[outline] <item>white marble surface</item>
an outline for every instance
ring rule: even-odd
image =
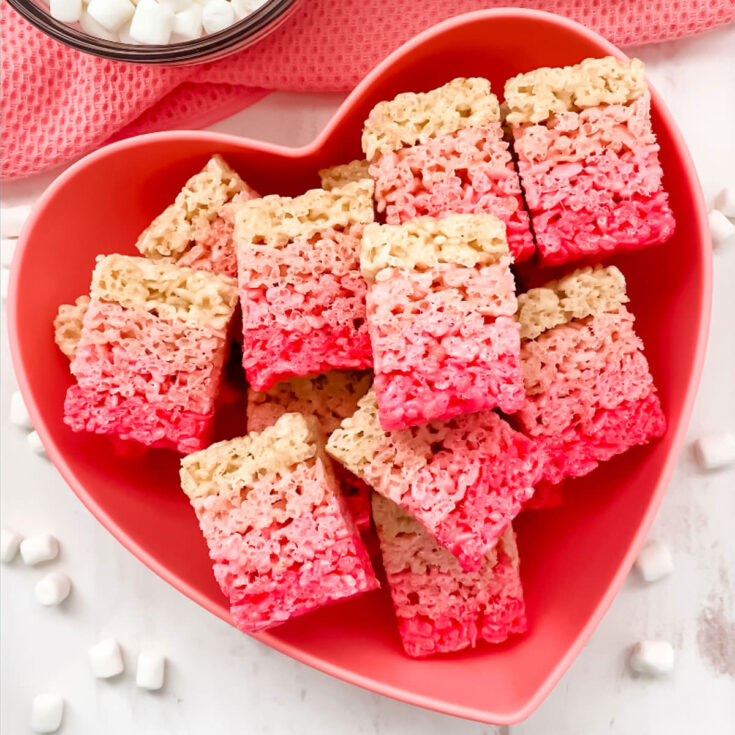
[[[671,577],[647,587],[632,573],[592,639],[550,696],[525,723],[509,728],[497,728],[446,717],[380,697],[311,670],[241,635],[176,592],[125,551],[85,510],[49,462],[32,454],[21,431],[6,424],[13,381],[3,323],[1,421],[2,433],[2,522],[24,534],[51,531],[62,541],[62,555],[45,568],[67,571],[74,583],[73,595],[59,608],[41,608],[35,600],[32,588],[44,570],[24,568],[19,561],[2,568],[2,657],[0,730],[5,735],[26,733],[30,701],[38,691],[57,691],[67,699],[64,733],[76,735],[196,735],[247,733],[253,735],[445,735],[603,735],[729,734],[735,732],[735,468],[704,476],[694,467],[689,451],[684,451],[652,533],[672,546],[676,567]],[[634,49],[647,63],[649,76],[666,100],[688,140],[708,197],[726,181],[735,186],[735,26],[730,26],[699,37]],[[711,340],[702,384],[690,428],[691,439],[704,430],[735,428],[735,249],[715,254],[714,305]],[[218,125],[214,129],[290,144],[306,143],[324,125],[342,96],[278,94]],[[661,680],[635,679],[625,671],[626,649],[640,637],[662,637],[673,641],[678,655],[674,674]],[[128,670],[114,681],[93,680],[87,668],[86,649],[108,635],[121,641]],[[169,657],[167,684],[161,693],[143,692],[134,686],[134,662],[140,647],[153,643]],[[54,176],[46,175],[4,186],[3,203],[33,201]]]

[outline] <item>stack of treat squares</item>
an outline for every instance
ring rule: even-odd
[[[238,629],[254,633],[331,603],[377,589],[384,578],[393,600],[401,642],[409,656],[451,653],[481,643],[498,644],[528,629],[514,521],[523,510],[561,502],[560,484],[589,473],[614,456],[663,435],[667,422],[630,312],[624,274],[601,258],[665,242],[674,228],[649,115],[650,98],[640,62],[604,58],[556,69],[538,69],[507,80],[502,106],[483,78],[460,78],[427,92],[407,92],[375,106],[365,123],[361,144],[366,158],[320,170],[321,186],[294,197],[257,195],[221,157],[215,155],[136,241],[142,257],[99,256],[89,295],[59,309],[55,335],[76,379],[66,395],[65,421],[73,428],[182,453],[180,482],[196,514],[219,583]],[[231,342],[242,341],[235,353],[247,380],[246,435],[212,443],[217,401]],[[543,286],[518,293],[515,264],[520,263]],[[581,260],[579,270],[539,278],[539,269]]]

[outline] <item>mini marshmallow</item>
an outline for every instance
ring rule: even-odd
[[[658,580],[670,574],[673,569],[673,560],[668,547],[657,541],[653,540],[646,543],[640,552],[636,561],[636,566],[640,574],[645,581],[650,583]]]
[[[695,458],[702,469],[707,470],[720,469],[735,463],[735,432],[723,432],[721,433],[704,435],[695,441],[694,446]]]
[[[717,248],[721,247],[735,239],[735,226],[720,210],[712,210],[709,215],[709,222],[713,247]]]
[[[232,0],[231,4],[232,4],[237,20],[240,20],[255,12],[258,9],[267,1],[265,0]]]
[[[148,650],[149,651],[143,651],[138,655],[136,678],[136,685],[141,688],[153,691],[161,689],[164,683],[165,663],[165,657],[156,652]]]
[[[10,563],[16,556],[23,537],[10,529],[3,527],[0,532],[0,560],[3,563]]]
[[[199,38],[202,34],[202,7],[193,2],[188,8],[176,13],[174,20],[172,41],[187,41]]]
[[[63,719],[64,701],[60,696],[52,693],[44,693],[36,696],[33,700],[31,709],[30,726],[33,731],[37,733],[52,733],[57,731],[60,727]]]
[[[130,24],[126,24],[124,27],[119,30],[118,34],[118,38],[119,42],[134,45],[140,45],[139,42],[132,38],[130,34]]]
[[[139,0],[130,27],[130,37],[141,44],[154,45],[163,45],[169,42],[173,27],[174,15],[173,11],[168,7],[161,5],[154,0]]]
[[[46,451],[40,439],[40,437],[36,431],[31,431],[27,436],[27,442],[30,447],[32,451],[40,456],[46,456]]]
[[[57,20],[64,22],[75,22],[80,20],[82,13],[82,4],[81,0],[50,0],[50,15]]]
[[[0,236],[3,238],[17,238],[20,234],[22,227],[29,215],[31,210],[31,205],[16,205],[14,206],[3,206],[0,210]],[[81,0],[78,1],[81,8]]]
[[[25,564],[30,565],[35,565],[56,558],[59,552],[59,544],[56,538],[48,534],[39,534],[23,539],[20,544],[20,554]]]
[[[727,217],[731,219],[735,219],[735,188],[731,187],[725,187],[715,196],[714,203],[714,208],[719,211]]]
[[[202,22],[204,29],[207,33],[214,33],[222,30],[230,26],[235,20],[235,13],[231,3],[226,0],[209,0],[203,9],[202,16]]]
[[[12,424],[22,429],[29,431],[33,429],[32,423],[21,393],[17,390],[11,395],[9,418]]]
[[[105,639],[96,644],[88,649],[88,654],[91,670],[94,677],[104,679],[113,677],[118,675],[124,671],[124,663],[121,650],[119,644],[113,639]]]
[[[0,265],[4,268],[10,268],[15,248],[16,242],[16,238],[3,238],[0,242]]]
[[[193,2],[193,0],[158,0],[161,5],[168,7],[176,14],[188,8]]]
[[[69,595],[71,591],[71,582],[68,576],[60,572],[51,572],[38,581],[34,588],[36,599],[41,605],[48,606],[54,606],[59,604],[65,600]]]
[[[636,644],[632,649],[629,661],[630,666],[635,672],[650,676],[662,675],[672,671],[674,664],[674,651],[672,645],[667,641],[642,641]]]
[[[82,29],[87,34],[103,40],[116,41],[117,37],[115,34],[108,31],[101,25],[85,10],[83,12],[79,22]]]
[[[135,7],[129,0],[91,0],[87,7],[87,13],[104,28],[109,32],[113,33],[117,31],[133,18]]]

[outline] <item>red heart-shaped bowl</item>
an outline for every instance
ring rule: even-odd
[[[361,125],[373,105],[402,91],[426,91],[456,76],[487,76],[498,91],[507,77],[539,66],[575,63],[588,56],[621,55],[609,42],[574,22],[542,12],[508,9],[472,13],[447,21],[416,37],[385,60],[355,89],[320,136],[304,148],[292,149],[214,133],[182,131],[141,136],[105,147],[72,166],[45,193],[26,226],[15,256],[9,298],[10,336],[17,377],[33,421],[52,460],[80,499],[113,535],[156,573],[213,613],[229,621],[228,609],[214,579],[195,517],[178,485],[177,455],[157,450],[135,460],[116,456],[106,438],[72,433],[62,422],[63,398],[70,381],[68,363],[53,344],[52,323],[58,306],[87,291],[94,259],[98,253],[133,253],[137,234],[172,200],[184,180],[218,151],[261,193],[295,194],[318,184],[317,169],[359,157]],[[661,158],[678,228],[671,242],[613,260],[627,276],[631,303],[670,425],[665,437],[646,448],[634,449],[571,486],[568,502],[556,509],[524,513],[517,524],[530,624],[530,633],[506,644],[425,660],[411,660],[402,652],[387,592],[376,592],[302,617],[258,636],[262,642],[330,674],[389,696],[459,716],[495,723],[512,723],[527,717],[554,685],[582,647],[615,595],[658,508],[683,443],[704,356],[711,297],[711,272],[706,211],[692,161],[670,115],[654,91],[652,120],[661,145]]]

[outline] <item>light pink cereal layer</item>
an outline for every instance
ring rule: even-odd
[[[372,356],[365,318],[366,284],[359,272],[359,254],[362,226],[354,226],[347,232],[328,231],[311,238],[298,238],[280,249],[272,248],[266,258],[261,252],[256,257],[241,247],[239,254],[239,281],[243,320],[243,363],[249,383],[257,390],[265,390],[279,380],[338,369],[364,369],[372,366]]]
[[[317,458],[299,464],[286,473],[257,480],[248,490],[227,492],[192,499],[192,503],[208,544],[216,578],[229,601],[235,625],[242,630],[251,632],[261,630],[334,601],[348,598],[378,587],[368,556],[353,526],[345,518],[343,509],[322,460]]]
[[[445,263],[423,271],[385,270],[371,287],[367,299],[368,321],[374,357],[375,381],[382,427],[387,430],[398,429],[435,420],[497,407],[511,413],[523,404],[519,328],[512,316],[516,310],[515,285],[508,258],[497,264],[475,269]]]
[[[662,172],[658,156],[659,147],[650,124],[650,96],[646,94],[629,105],[618,104],[575,112],[560,112],[544,124],[513,126],[514,144],[526,202],[531,214],[537,245],[543,262],[547,265],[559,264],[585,257],[607,255],[616,251],[637,249],[666,241],[673,232],[675,224],[662,183]]]

